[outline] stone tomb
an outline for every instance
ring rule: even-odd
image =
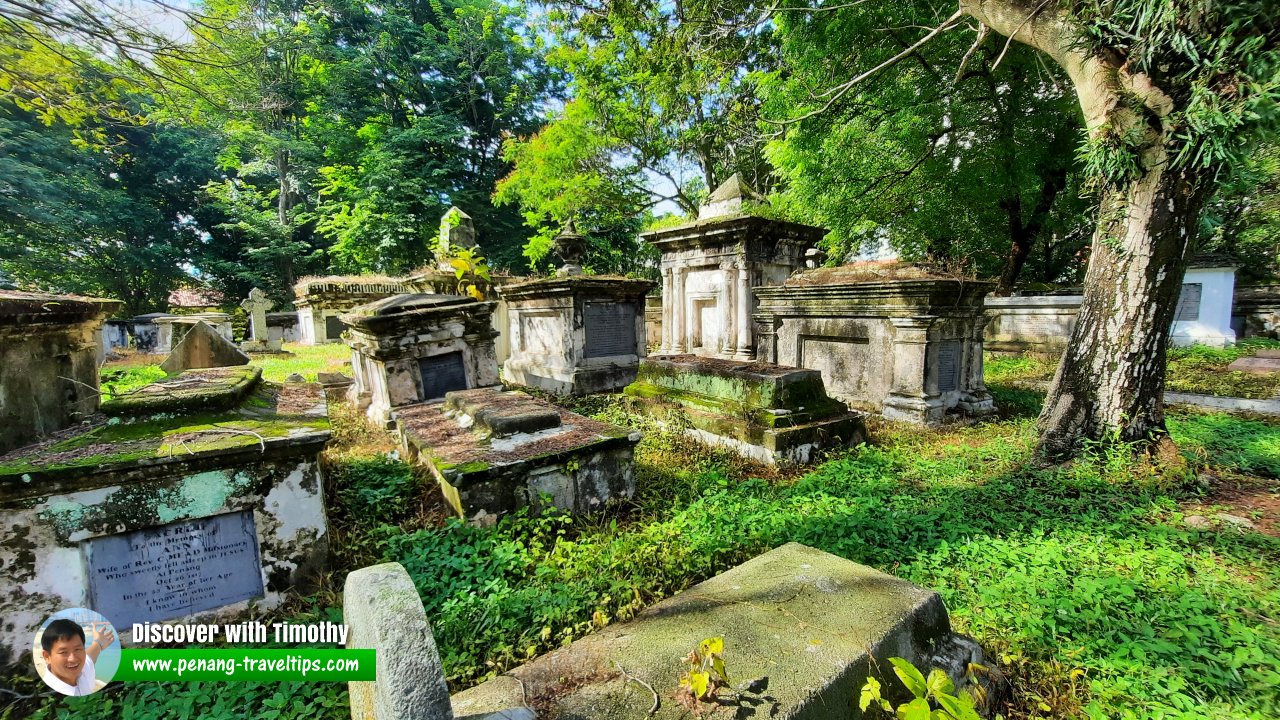
[[[275,344],[295,343],[300,341],[298,326],[298,317],[296,312],[266,313],[266,320],[268,331],[268,341]]]
[[[155,318],[156,334],[156,342],[151,351],[157,354],[167,354],[173,351],[192,328],[198,323],[203,322],[213,328],[215,332],[229,342],[233,342],[233,329],[230,315],[222,312],[203,312],[189,315],[163,315]]]
[[[1077,294],[1042,295],[999,297],[986,297],[984,303],[987,320],[984,336],[984,347],[991,352],[1008,354],[1035,353],[1057,358],[1065,349],[1073,331],[1083,297]]]
[[[619,390],[634,381],[639,360],[646,355],[644,297],[653,286],[652,282],[624,278],[582,275],[581,266],[587,239],[574,231],[571,221],[556,239],[556,248],[564,262],[556,277],[507,286],[499,291],[507,304],[510,320],[511,354],[504,364],[504,377],[508,382],[535,387],[554,393],[578,395]]]
[[[696,716],[675,697],[679,678],[688,668],[681,660],[707,638],[723,637],[725,665],[734,686],[721,692],[718,703],[704,705],[704,717],[815,720],[864,717],[857,709],[860,688],[874,672],[895,704],[905,701],[888,659],[902,656],[927,675],[934,667],[944,670],[959,689],[966,687],[968,663],[983,663],[983,651],[974,640],[952,632],[946,607],[937,593],[884,573],[794,542],[759,556],[644,610],[631,621],[613,624],[450,698],[454,718],[517,717],[530,704],[544,717],[625,720],[677,720]],[[998,671],[983,684],[994,701],[1004,690]],[[416,684],[400,682],[407,694]],[[406,663],[429,664],[421,660],[404,658]]]
[[[1236,344],[1236,333],[1231,324],[1236,264],[1218,256],[1198,256],[1191,261],[1184,276],[1172,328],[1171,343],[1177,346],[1200,344],[1219,348]]]
[[[641,234],[661,252],[662,296],[662,339],[659,354],[690,354],[728,359],[751,360],[756,356],[751,317],[756,304],[751,288],[780,284],[797,269],[804,267],[805,252],[827,232],[818,227],[761,218],[742,213],[743,198],[751,194],[735,175],[712,194],[696,222]]]
[[[819,371],[764,363],[746,363],[686,355],[649,357],[641,363],[637,381],[623,391],[638,399],[637,409],[664,422],[673,406],[684,413],[688,433],[708,443],[730,447],[745,456],[766,463],[807,463],[813,461],[818,450],[853,446],[867,439],[862,415],[849,411],[845,404],[828,397]]]
[[[410,283],[392,279],[328,277],[305,280],[294,287],[299,341],[303,345],[311,345],[342,341],[342,333],[347,329],[340,316],[359,306],[400,294],[416,292]]]
[[[97,360],[100,353],[100,332],[105,316],[121,306],[113,300],[0,290],[0,453],[71,425],[93,414],[99,405]]]
[[[452,295],[428,294],[401,294],[356,308],[341,318],[350,328],[348,343],[353,350],[354,398],[374,421],[386,422],[393,408],[442,398],[450,391],[497,385],[498,370],[493,341],[497,334],[491,324],[491,314],[495,304]]]
[[[140,393],[113,402],[124,421],[96,419],[0,457],[0,562],[6,570],[0,581],[0,612],[7,621],[0,630],[0,663],[30,657],[32,632],[47,615],[67,607],[90,607],[102,613],[122,632],[135,622],[192,619],[238,614],[252,603],[261,609],[277,606],[293,588],[307,589],[327,561],[327,531],[319,456],[330,435],[322,389],[314,384],[278,386],[259,383],[256,367],[189,371]]]
[[[394,416],[405,454],[430,468],[440,484],[445,496],[459,516],[480,525],[526,506],[542,509],[544,498],[550,506],[575,514],[600,510],[608,500],[631,497],[634,492],[634,448],[641,438],[640,433],[586,418],[525,394],[492,387],[448,393],[443,403],[425,403],[395,409]]]
[[[994,404],[983,383],[983,297],[994,287],[992,283],[936,277],[914,267],[868,267],[857,265],[832,268],[818,268],[798,273],[781,286],[756,289],[760,305],[756,314],[758,358],[765,361],[820,370],[827,392],[845,402],[890,418],[920,423],[938,423],[953,409],[980,416],[994,411]]]
[[[247,298],[240,303],[240,307],[248,313],[250,318],[250,331],[251,339],[241,343],[241,348],[244,352],[267,353],[279,353],[281,349],[281,339],[272,337],[268,326],[267,313],[275,304],[264,291],[255,287],[250,292]]]

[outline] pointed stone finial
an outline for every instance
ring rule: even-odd
[[[477,246],[475,225],[471,217],[454,205],[443,215],[440,223],[439,238],[437,249],[437,259],[442,269],[452,270],[447,261],[455,248],[473,248]]]
[[[712,192],[700,207],[698,216],[699,220],[737,214],[741,213],[744,200],[753,200],[760,201],[764,199],[742,180],[739,174],[735,173]]]
[[[561,231],[554,240],[554,250],[564,263],[557,272],[557,276],[564,276],[581,275],[583,271],[581,264],[585,256],[587,244],[585,235],[578,233],[572,217],[570,217]]]

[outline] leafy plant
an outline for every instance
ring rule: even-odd
[[[894,657],[889,660],[894,666],[894,672],[913,697],[895,708],[891,702],[883,697],[881,683],[873,676],[869,676],[862,688],[859,700],[859,709],[865,713],[872,703],[899,720],[981,720],[975,708],[973,698],[967,693],[956,693],[953,681],[940,669],[932,669],[927,678],[910,662],[900,657]]]
[[[720,687],[728,686],[729,682],[723,658],[724,644],[723,636],[703,640],[684,660],[688,668],[679,681],[680,689],[678,695],[680,702],[696,712],[702,702],[714,702]]]

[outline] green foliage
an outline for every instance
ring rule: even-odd
[[[715,637],[703,640],[685,659],[687,669],[679,681],[679,686],[691,698],[695,711],[701,702],[714,702],[719,688],[729,686],[730,682],[723,658],[724,650],[724,637]]]
[[[100,385],[101,399],[105,401],[118,396],[124,395],[139,388],[166,377],[165,371],[161,369],[159,365],[143,365],[137,366],[115,368],[103,367],[100,373]]]
[[[1214,348],[1198,345],[1188,347],[1170,348],[1166,386],[1167,390],[1172,391],[1256,399],[1267,399],[1280,395],[1280,373],[1258,374],[1239,371],[1227,371],[1229,364],[1238,358],[1252,356],[1257,349],[1280,347],[1280,343],[1264,339],[1249,339],[1234,346],[1223,348]]]
[[[927,679],[912,663],[900,657],[892,657],[890,661],[899,680],[911,695],[911,699],[895,707],[881,693],[882,685],[873,675],[869,675],[861,690],[858,707],[864,713],[873,705],[901,720],[980,720],[972,697],[966,693],[956,694],[953,681],[942,670],[935,668],[931,670]]]

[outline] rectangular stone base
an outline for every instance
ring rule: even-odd
[[[487,524],[498,516],[528,506],[538,510],[548,506],[579,514],[600,510],[608,500],[631,497],[634,492],[634,448],[641,434],[587,418],[523,394],[488,388],[448,394],[446,401],[398,407],[393,414],[406,456],[430,468],[446,498],[460,517],[477,524]]]
[[[503,365],[503,378],[506,383],[536,388],[558,395],[581,395],[620,391],[635,380],[637,375],[637,365],[607,365],[596,367],[556,368],[543,365],[534,366],[527,361],[518,361],[512,358]]]
[[[887,693],[896,685],[888,657],[905,657],[927,673],[931,654],[951,637],[947,610],[938,594],[874,569],[792,542],[749,561],[654,606],[628,622],[610,626],[452,698],[454,717],[474,717],[528,705],[548,709],[547,717],[675,720],[692,716],[674,697],[685,667],[681,660],[704,639],[723,637],[725,669],[735,685],[752,684],[754,689],[733,697],[732,690],[721,694],[724,706],[710,717],[803,718],[857,718],[857,699],[874,657]],[[620,669],[654,689],[627,679]]]

